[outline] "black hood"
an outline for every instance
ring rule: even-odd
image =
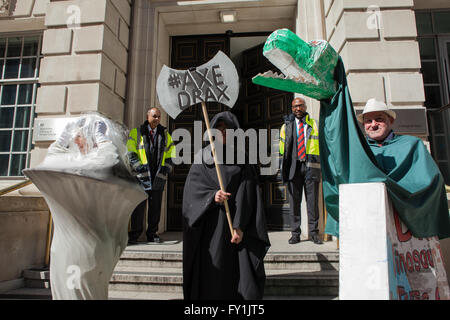
[[[210,122],[210,128],[215,128],[220,120],[222,120],[225,122],[227,129],[236,129],[240,128],[240,126],[236,116],[232,113],[228,111],[227,111],[216,114]]]
[[[240,126],[236,116],[232,112],[227,111],[216,114],[213,118],[210,123],[211,130],[212,129],[216,128],[219,121],[224,121],[226,125],[227,129],[231,129],[235,130],[240,128]],[[195,156],[195,163],[204,163],[208,165],[214,165],[214,159],[212,158],[211,149],[209,143],[207,146],[198,152]],[[225,145],[219,144],[215,144],[217,154],[218,152],[219,163],[223,163],[226,158],[227,152],[232,152],[226,150],[231,150],[232,146],[229,142]],[[236,155],[236,149],[235,147],[233,150]],[[232,142],[235,143],[235,141]]]

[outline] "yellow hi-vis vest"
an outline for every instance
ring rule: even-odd
[[[145,150],[143,137],[139,133],[139,138],[138,135],[137,128],[133,128],[129,134],[129,138],[127,142],[127,146],[128,152],[132,152],[137,154],[140,163],[144,165],[149,163],[148,162]],[[175,146],[170,134],[168,132],[165,128],[164,133],[166,138],[165,139],[166,143],[162,159],[161,166],[166,166],[166,159],[171,159],[176,157],[176,151]],[[168,166],[172,166],[171,162]]]
[[[318,127],[315,120],[306,115],[305,121],[310,128],[306,146],[306,163],[307,167],[320,168],[319,147],[319,132]],[[283,124],[280,131],[280,135],[279,150],[280,154],[284,157],[286,148],[286,124]],[[296,142],[292,140],[293,146],[291,147],[296,147]]]
[[[173,160],[176,156],[176,151],[174,143],[167,129],[164,129],[164,134],[165,146],[163,150],[158,149],[158,153],[162,153],[158,167],[157,172],[155,177],[150,177],[150,167],[144,172],[138,172],[137,177],[146,190],[159,190],[163,188],[168,174],[173,169]],[[127,143],[128,155],[132,168],[135,170],[142,166],[148,165],[148,159],[145,150],[144,139],[142,135],[138,132],[138,128],[135,128],[130,131]]]

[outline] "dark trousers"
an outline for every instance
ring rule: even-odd
[[[147,237],[155,235],[158,229],[158,226],[160,219],[162,196],[163,191],[161,190],[159,191],[150,190],[146,191],[148,195],[148,199],[140,203],[133,212],[131,218],[131,229],[129,232],[129,240],[137,240],[143,232],[144,228],[144,216],[147,202],[148,200],[147,221],[148,225],[146,233]]]
[[[290,213],[289,215],[292,235],[301,235],[301,210],[302,192],[304,188],[305,193],[307,209],[309,236],[318,234],[318,225],[319,217],[318,202],[319,180],[315,177],[310,177],[308,174],[305,162],[297,162],[296,171],[293,180],[288,182],[288,188],[290,209]]]

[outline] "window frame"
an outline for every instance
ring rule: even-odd
[[[450,133],[450,123],[446,116],[450,111],[437,112],[437,110],[450,102],[450,75],[446,74],[446,70],[443,44],[450,39],[450,32],[442,33],[438,33],[434,14],[440,12],[445,12],[450,14],[450,8],[444,9],[429,9],[415,10],[416,14],[426,13],[430,15],[431,19],[431,32],[422,34],[417,28],[417,42],[421,39],[430,38],[434,39],[434,45],[435,59],[423,59],[420,57],[421,64],[424,62],[436,62],[438,75],[439,79],[439,83],[426,83],[424,78],[424,89],[427,87],[439,87],[441,105],[431,106],[425,101],[424,105],[427,110],[427,116],[430,130],[428,139],[430,142],[432,156],[441,170],[445,170],[441,167],[446,167],[446,174],[443,174],[447,184],[449,183],[450,153],[449,149],[450,145],[450,140],[448,136]],[[436,132],[433,123],[435,117],[440,117],[443,132]],[[442,147],[442,139],[444,139],[445,145]],[[445,155],[446,159],[439,156]],[[423,68],[420,72],[423,74]],[[450,65],[447,67],[450,69]]]
[[[0,58],[3,62],[0,66],[0,106],[2,107],[3,92],[6,85],[16,85],[16,92],[14,105],[7,105],[13,108],[13,117],[11,127],[5,128],[0,128],[0,132],[10,132],[9,151],[0,151],[0,155],[8,155],[8,163],[6,175],[0,175],[1,180],[23,178],[23,175],[20,171],[20,175],[13,175],[12,171],[14,163],[12,161],[15,155],[25,155],[25,162],[23,168],[20,166],[19,170],[29,167],[31,152],[34,146],[32,143],[34,120],[36,115],[35,111],[37,94],[37,90],[40,85],[39,80],[40,66],[43,56],[42,52],[43,32],[27,32],[25,33],[16,33],[0,34],[0,38],[6,40],[4,54]],[[7,79],[3,79],[6,69],[7,60],[11,58],[7,56],[10,38],[21,38],[21,42],[20,57],[12,57],[19,60],[19,64],[17,78]],[[34,77],[21,78],[23,63],[23,59],[32,59],[36,59],[36,63],[34,69]],[[15,144],[14,140],[18,132],[24,131],[28,133],[25,150],[23,151],[14,151]],[[32,84],[32,95],[29,103],[23,104],[19,104],[19,94],[22,85],[29,85]],[[37,37],[38,41],[35,55],[24,55],[25,38]],[[29,106],[29,117],[27,126],[18,127],[16,122],[19,108],[23,108]]]

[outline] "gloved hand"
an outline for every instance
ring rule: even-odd
[[[76,127],[76,123],[74,122],[68,122],[59,137],[57,138],[56,142],[59,146],[67,149],[74,133],[74,131]]]

